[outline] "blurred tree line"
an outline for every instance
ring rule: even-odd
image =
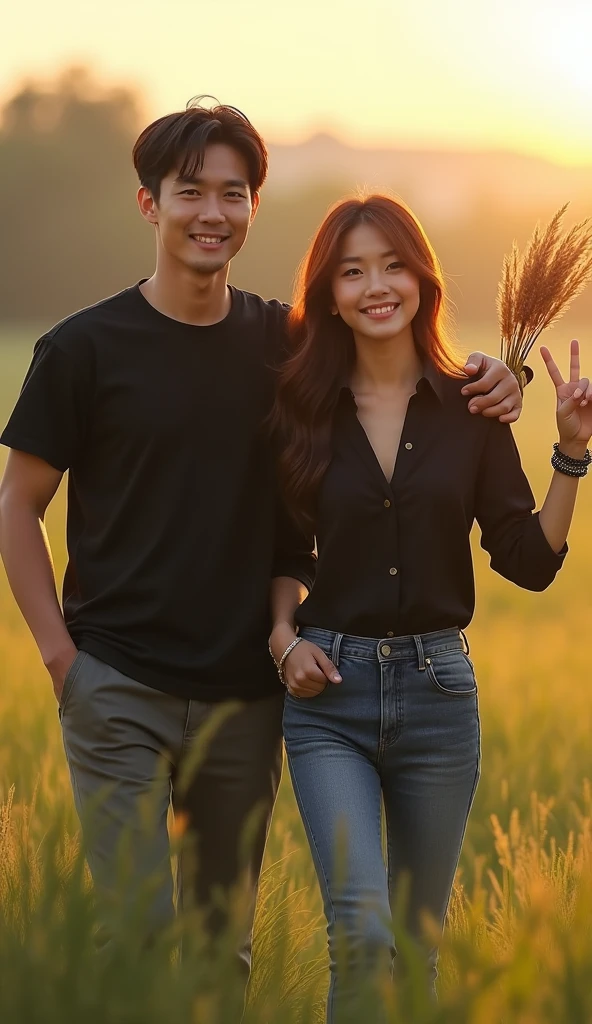
[[[124,89],[108,90],[97,88],[84,70],[71,69],[61,76],[50,91],[34,84],[24,86],[5,105],[0,134],[0,220],[2,235],[0,254],[0,320],[53,320],[118,289],[150,268],[151,240],[134,209],[135,178],[130,159],[130,145],[137,132],[138,112],[134,96]]]
[[[130,89],[99,86],[84,69],[68,69],[49,86],[30,83],[23,86],[5,103],[0,124],[0,321],[50,323],[149,274],[154,264],[152,231],[141,219],[134,202],[137,183],[131,160],[131,147],[144,122],[137,97]],[[546,218],[555,209],[505,211],[496,196],[485,196],[464,215],[446,223],[417,208],[447,273],[451,295],[463,321],[494,320],[495,297],[502,256],[515,236],[522,242],[530,233],[537,217]],[[232,265],[234,283],[267,296],[289,299],[295,270],[310,237],[329,204],[353,185],[344,167],[341,181],[324,181],[296,192],[267,187],[248,245]],[[578,316],[592,311],[592,298],[587,296],[578,301]]]

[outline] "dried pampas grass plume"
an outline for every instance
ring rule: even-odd
[[[588,220],[583,221],[564,234],[560,234],[561,222],[567,208],[567,204],[558,211],[543,231],[538,224],[522,255],[514,241],[511,252],[504,257],[501,282],[499,286],[497,304],[501,336],[501,357],[516,376],[522,392],[525,383],[524,364],[529,353],[543,330],[555,323],[592,278],[592,223]]]

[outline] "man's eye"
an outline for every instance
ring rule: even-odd
[[[197,196],[200,194],[197,189],[193,189],[189,188],[191,189],[186,189],[181,192],[181,194],[189,195],[193,196]]]
[[[235,198],[246,199],[246,196],[241,193],[237,192],[230,192],[226,194],[226,197],[231,198]]]

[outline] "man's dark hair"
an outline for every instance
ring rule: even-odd
[[[141,184],[158,200],[162,179],[173,170],[178,170],[180,177],[192,178],[202,169],[207,145],[215,143],[222,143],[231,147],[241,154],[246,161],[251,194],[259,191],[267,175],[268,157],[266,148],[262,138],[247,118],[236,108],[228,105],[218,104],[210,108],[200,104],[207,97],[201,96],[190,102],[185,110],[163,116],[146,127],[140,135],[133,148],[133,162]]]

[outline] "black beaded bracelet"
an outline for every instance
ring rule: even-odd
[[[559,472],[572,477],[584,477],[587,473],[588,467],[592,461],[592,454],[588,448],[583,459],[576,459],[561,452],[558,441],[553,444],[554,451],[551,460],[552,467]]]

